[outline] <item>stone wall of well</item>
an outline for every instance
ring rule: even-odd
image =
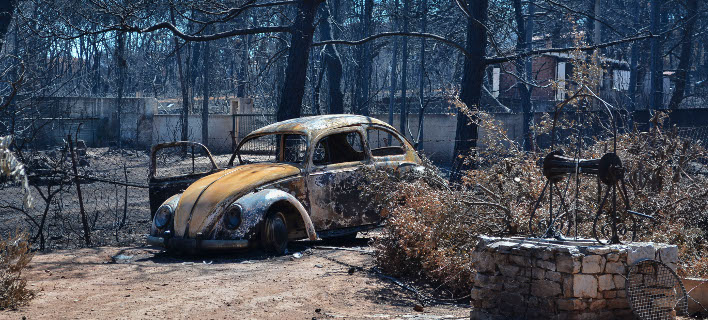
[[[553,241],[534,239],[481,237],[472,255],[473,265],[476,271],[472,281],[471,301],[473,308],[470,319],[634,319],[626,296],[625,283],[628,267],[643,259],[654,259],[662,261],[674,269],[678,263],[678,251],[676,246],[651,243],[641,243],[601,246],[592,241]]]

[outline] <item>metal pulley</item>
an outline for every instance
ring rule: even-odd
[[[548,154],[543,161],[543,174],[551,183],[555,183],[565,178],[569,174],[580,174],[597,175],[605,185],[613,185],[624,178],[624,169],[622,165],[622,161],[616,153],[606,153],[601,159],[578,159],[564,156],[562,150],[557,150]]]

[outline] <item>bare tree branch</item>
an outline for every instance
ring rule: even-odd
[[[171,31],[176,36],[187,41],[195,41],[200,42],[221,39],[241,35],[269,33],[286,32],[290,32],[291,28],[288,26],[282,26],[260,27],[245,29],[240,29],[232,30],[201,36],[197,36],[183,33],[172,24],[167,22],[163,22],[146,28],[142,28],[128,26],[118,27],[117,31],[133,32],[140,33],[146,33],[164,29]]]
[[[540,49],[507,56],[487,58],[485,62],[488,64],[494,64],[506,62],[546,53],[562,53],[574,51],[593,51],[597,49],[614,46],[619,44],[637,41],[655,37],[659,37],[659,35],[648,34],[646,35],[632,37],[590,46],[584,46],[561,48],[552,48]]]
[[[13,82],[9,82],[12,89],[10,93],[7,97],[3,97],[3,101],[0,105],[0,112],[6,108],[10,105],[17,94],[25,78],[25,65],[23,60],[17,57],[11,56],[19,61],[20,69],[19,76],[17,80]]]
[[[586,17],[592,20],[597,21],[602,24],[610,30],[617,34],[621,36],[626,36],[617,30],[611,25],[603,20],[598,18],[591,14],[589,14],[585,12],[573,9],[566,5],[552,0],[542,0],[544,1],[554,5],[562,8],[572,13],[578,14]]]
[[[414,32],[383,32],[358,40],[330,40],[318,42],[313,42],[312,46],[338,45],[336,44],[345,45],[360,45],[380,38],[396,36],[403,36],[423,38],[433,39],[451,46],[455,48],[465,55],[470,57],[470,53],[461,45],[449,39],[434,34]]]

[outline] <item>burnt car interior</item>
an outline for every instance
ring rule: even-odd
[[[362,138],[358,132],[354,131],[352,132],[343,132],[330,135],[323,138],[318,142],[313,155],[313,164],[319,166],[339,163],[361,161],[366,159],[366,154],[363,148]]]
[[[175,142],[158,145],[152,150],[150,170],[148,181],[150,189],[149,198],[150,198],[151,216],[155,213],[158,207],[171,196],[182,191],[195,181],[214,172],[221,170],[206,147],[201,144],[193,142]]]
[[[398,137],[387,131],[376,128],[367,128],[367,136],[372,155],[375,156],[383,156],[404,155],[406,151]]]
[[[296,134],[269,134],[251,139],[243,143],[237,151],[238,156],[241,164],[269,162],[293,163],[298,164],[304,161],[307,145],[307,141],[305,136]],[[284,150],[281,154],[280,150]]]
[[[301,135],[284,135],[283,143],[283,147],[282,162],[293,163],[302,163],[305,157],[307,145],[307,142],[305,137]]]

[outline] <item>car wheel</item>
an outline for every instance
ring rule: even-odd
[[[278,255],[284,254],[287,248],[288,240],[288,234],[286,220],[282,212],[276,211],[277,212],[272,212],[267,215],[265,221],[262,236],[263,245],[266,252]]]

